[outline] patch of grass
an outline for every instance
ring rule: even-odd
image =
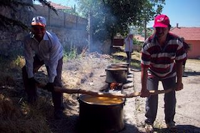
[[[8,85],[9,86],[13,86],[17,83],[14,82],[16,82],[14,78],[16,74],[21,72],[21,68],[25,65],[25,61],[23,57],[21,56],[16,56],[16,58],[6,58],[0,57],[0,76],[1,74],[0,79],[0,86]]]
[[[140,61],[141,57],[141,53],[136,51],[135,50],[132,54],[132,58],[136,60]]]
[[[131,61],[130,65],[131,67],[136,69],[140,69],[140,60],[141,56],[139,52],[135,51],[134,51],[131,56]],[[117,63],[122,62],[126,62],[126,59],[127,57],[125,52],[115,52],[117,53],[113,53],[112,55],[114,58],[116,62]]]
[[[77,56],[77,48],[75,47],[71,47],[70,50],[66,50],[68,49],[64,48],[64,61],[67,61],[71,59],[75,59]]]
[[[21,69],[25,64],[25,60],[23,56],[17,56],[17,58],[13,60],[11,60],[10,64],[11,70],[13,68],[17,68],[19,70],[20,69],[21,71]]]
[[[17,70],[21,70],[21,69],[25,64],[25,60],[23,56],[18,56],[16,55],[15,59],[14,57],[10,58],[8,58],[0,57],[0,70],[4,72],[8,72],[12,70],[13,69]]]
[[[45,105],[46,104],[42,101],[38,102],[41,103],[37,106],[28,106],[28,105],[24,103],[21,106],[23,107],[19,107],[19,104],[16,103],[13,98],[14,97],[10,98],[2,94],[0,96],[0,132],[13,133],[13,132],[18,133],[26,133],[47,132],[51,132],[48,125],[46,121],[45,114],[49,112],[48,110],[45,110],[45,113],[38,108],[40,105],[40,107],[43,106],[43,110],[46,109],[43,105]]]
[[[18,133],[40,133],[52,132],[49,126],[49,121],[48,123],[47,118],[51,118],[53,113],[52,101],[48,99],[45,98],[47,97],[39,97],[39,99],[37,105],[33,106],[28,105],[25,101],[24,98],[26,98],[24,94],[25,93],[21,84],[22,80],[20,78],[20,82],[16,81],[16,77],[21,78],[20,76],[21,72],[21,68],[25,65],[25,61],[23,57],[18,55],[15,55],[15,57],[13,56],[9,58],[7,57],[0,57],[0,91],[0,132],[13,133],[13,132]]]

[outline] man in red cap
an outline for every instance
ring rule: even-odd
[[[54,90],[54,86],[58,86],[61,87],[62,85],[61,81],[61,77],[63,61],[63,48],[56,35],[47,31],[46,30],[46,22],[45,18],[41,16],[37,16],[32,19],[31,26],[31,31],[29,35],[25,37],[24,42],[24,55],[26,63],[24,67],[23,66],[22,71],[24,86],[28,96],[28,102],[32,104],[36,102],[37,98],[36,80],[34,78],[34,73],[36,73],[42,65],[45,65],[47,69],[48,75],[48,82],[46,86],[45,87],[46,89],[52,92],[52,96],[54,107],[54,113],[55,117],[59,119],[63,116],[62,112],[64,108],[63,103],[63,95],[64,94],[53,91]]]
[[[178,37],[169,33],[170,29],[170,21],[168,16],[162,14],[155,17],[154,26],[154,34],[147,39],[144,44],[142,49],[141,64],[141,97],[147,97],[146,106],[146,111],[145,115],[146,117],[145,124],[146,122],[145,128],[147,132],[153,132],[153,124],[156,118],[158,105],[158,95],[150,95],[149,90],[158,90],[159,81],[162,83],[164,90],[174,88],[175,90],[170,92],[164,95],[164,100],[165,104],[164,105],[165,120],[167,128],[171,129],[175,129],[174,115],[175,117],[175,108],[176,102],[175,91],[183,89],[182,78],[182,63],[186,58],[186,53],[183,44]]]

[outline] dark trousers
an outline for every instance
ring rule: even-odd
[[[175,110],[176,100],[175,91],[171,91],[171,92],[164,94],[164,104],[165,122],[168,123],[173,122],[174,120]],[[149,96],[146,101],[146,111],[145,115],[147,119],[146,120],[145,122],[149,124],[153,124],[156,118],[158,105],[158,95],[151,95],[153,96]],[[167,79],[161,80],[164,90],[170,89],[171,88],[175,86],[176,81],[176,77],[172,77]],[[156,77],[152,77],[154,78],[148,78],[147,85],[148,86],[148,90],[158,90],[159,81],[161,81]]]
[[[126,51],[127,59],[127,63],[130,63],[131,59],[131,53],[133,52]]]
[[[24,86],[26,92],[27,92],[29,102],[30,101],[34,101],[37,97],[37,90],[36,86],[30,86],[28,83],[28,76],[25,65],[22,69],[22,74]],[[62,110],[63,108],[63,94],[61,93],[56,92],[52,92],[52,97],[55,111],[56,110]],[[57,74],[57,75],[54,80],[54,86],[57,86],[62,87],[61,76],[62,72],[63,58],[62,58],[58,61],[57,70],[56,68]],[[38,57],[36,56],[34,57],[33,68],[33,73],[34,73],[38,72],[39,68],[43,65],[44,65],[44,61],[40,61]],[[49,69],[47,66],[47,71],[49,74]]]

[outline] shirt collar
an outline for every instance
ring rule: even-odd
[[[49,38],[47,34],[47,33],[46,31],[43,37],[43,40],[49,40]]]
[[[157,42],[156,35],[154,33],[152,40],[151,41],[152,43],[156,43]],[[166,42],[168,42],[171,38],[170,34],[168,33],[167,35]]]
[[[47,32],[45,32],[45,33],[42,40],[49,40],[49,38],[47,34]],[[30,38],[35,39],[34,36],[34,35],[31,31],[30,33]]]

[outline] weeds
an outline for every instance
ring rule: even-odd
[[[73,45],[71,46],[69,47],[71,48],[65,47],[64,48],[64,61],[69,61],[67,60],[75,59],[76,58],[78,54],[77,53],[77,48]]]
[[[40,96],[38,101],[36,105],[32,106],[28,105],[25,99],[26,99],[25,95],[23,95],[24,91],[21,84],[22,80],[20,78],[20,83],[15,79],[17,74],[17,77],[21,78],[21,68],[25,65],[25,61],[24,57],[19,54],[14,55],[7,57],[2,57],[0,56],[0,88],[0,132],[5,133],[3,132],[10,133],[14,132],[17,133],[35,133],[39,132],[41,133],[52,132],[49,126],[47,119],[51,119],[53,112],[54,109],[52,105],[52,101],[48,97]],[[64,60],[69,60],[77,58],[77,51],[75,47],[71,47],[70,51],[65,51],[64,56]]]
[[[2,71],[4,72],[8,72],[12,70],[13,69],[17,70],[21,70],[21,68],[25,65],[25,61],[23,57],[18,55],[18,57],[17,55],[14,59],[14,57],[10,58],[0,57],[0,69],[2,73]]]
[[[50,130],[45,120],[46,119],[44,113],[43,114],[39,108],[38,110],[38,106],[29,106],[26,104],[22,104],[23,107],[20,108],[18,104],[16,104],[12,96],[12,99],[1,94],[0,97],[0,121],[0,132],[13,133],[11,132],[20,133],[30,133],[35,132],[33,133],[40,132],[50,132]],[[44,104],[42,100],[38,103],[43,104]],[[46,112],[49,112],[47,109]]]
[[[136,69],[140,69],[140,54],[141,53],[137,52],[134,51],[131,56],[131,60],[130,65],[131,67]],[[118,53],[114,53],[113,55],[115,62],[126,62],[126,53],[124,52],[116,52]]]

